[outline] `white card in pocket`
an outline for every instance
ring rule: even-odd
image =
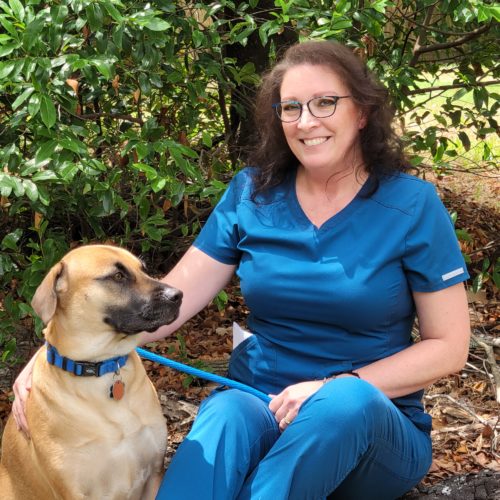
[[[235,322],[233,322],[233,350],[242,342],[246,339],[253,335],[251,332],[242,328]]]

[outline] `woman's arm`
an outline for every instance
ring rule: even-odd
[[[153,333],[142,333],[141,345],[164,338],[176,331],[179,327],[204,308],[229,282],[235,271],[235,265],[224,264],[214,259],[192,245],[178,263],[161,281],[181,290],[184,293],[179,316],[175,322],[161,327]]]
[[[436,292],[423,293],[417,292],[413,294],[418,315],[421,341],[397,353],[356,370],[360,377],[380,389],[391,399],[409,394],[424,388],[446,375],[459,371],[467,361],[470,333],[470,325],[467,300],[463,284],[461,283]],[[303,402],[323,385],[324,381],[309,381],[290,386],[272,399],[270,406],[283,431],[283,419],[294,420]],[[342,377],[351,375],[339,375]]]
[[[470,324],[467,300],[463,284],[459,283],[443,290],[425,293],[415,292],[414,296],[419,322],[421,341],[398,353],[357,370],[361,377],[379,388],[390,398],[402,396],[424,388],[446,375],[459,371],[464,365],[467,359],[470,335]]]

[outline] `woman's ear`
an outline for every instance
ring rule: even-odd
[[[366,126],[367,122],[367,118],[365,113],[363,110],[359,110],[358,115],[358,126],[359,130],[363,129]]]

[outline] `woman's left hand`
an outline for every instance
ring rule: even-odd
[[[276,419],[282,432],[290,425],[297,415],[303,402],[319,389],[323,385],[323,381],[319,380],[299,383],[289,386],[277,395],[271,395],[272,399],[269,405],[270,410],[274,413]]]

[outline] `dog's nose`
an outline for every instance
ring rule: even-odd
[[[168,300],[176,305],[180,304],[182,300],[183,296],[183,292],[180,290],[175,288],[169,287],[168,287],[163,290],[164,295]]]

